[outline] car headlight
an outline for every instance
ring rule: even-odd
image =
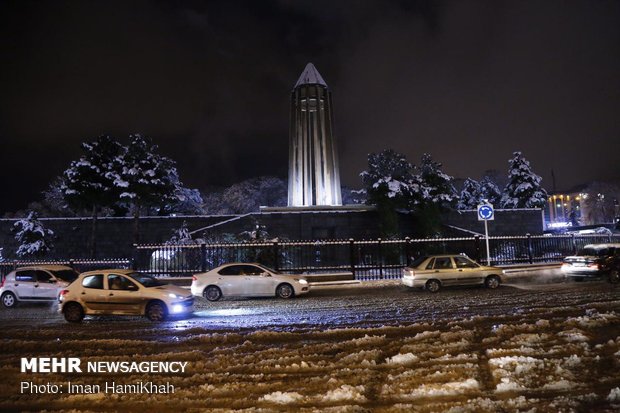
[[[307,280],[303,279],[296,279],[296,281],[303,285],[304,285],[308,284]]]
[[[173,293],[169,293],[168,295],[169,297],[174,299],[181,298],[181,297]]]

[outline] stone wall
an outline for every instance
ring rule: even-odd
[[[144,217],[140,219],[140,242],[147,244],[160,244],[170,239],[174,230],[180,228],[185,221],[189,230],[194,232],[193,238],[215,238],[224,234],[238,234],[255,229],[257,225],[264,226],[270,237],[291,240],[334,239],[375,239],[380,237],[378,213],[372,208],[354,208],[349,210],[342,208],[338,209],[294,210],[272,210],[237,216]],[[55,232],[55,248],[46,258],[50,259],[89,258],[92,218],[42,218],[43,225]],[[99,218],[97,229],[97,253],[95,258],[131,258],[133,254],[133,218]],[[542,218],[540,210],[525,210],[496,210],[496,220],[489,223],[489,234],[493,236],[506,235],[542,234]],[[484,234],[484,224],[478,220],[475,211],[445,213],[442,220],[449,236],[472,236],[472,232]],[[12,229],[16,219],[0,219],[0,246],[4,259],[14,259],[17,246]],[[407,214],[399,214],[399,227],[402,237],[413,236],[413,217]]]
[[[528,233],[532,235],[541,235],[543,232],[543,217],[541,209],[495,209],[495,219],[488,222],[489,236],[518,235],[524,235]],[[467,236],[469,231],[484,235],[484,221],[478,221],[477,210],[469,210],[467,211],[454,211],[444,214],[442,219],[442,223],[447,226],[455,236]],[[464,229],[464,231],[458,229]]]
[[[81,218],[40,218],[45,227],[54,231],[54,250],[48,254],[45,258],[89,258],[92,222],[90,216]],[[108,217],[97,219],[97,253],[95,258],[131,258],[133,249],[134,219],[129,217],[112,218]],[[185,220],[191,228],[199,228],[214,224],[231,217],[221,216],[194,216],[190,217],[144,217],[140,219],[140,227],[141,243],[161,243],[170,239],[174,230],[180,228]],[[14,254],[18,246],[12,228],[17,219],[0,219],[0,248],[3,248],[2,254],[5,259],[12,259],[16,258]]]

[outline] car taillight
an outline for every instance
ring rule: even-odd
[[[197,277],[193,275],[192,278],[192,282],[197,281]]]
[[[595,263],[592,263],[588,264],[589,269],[590,268],[594,268],[599,269],[599,264]]]
[[[2,279],[0,283],[0,287],[1,289],[4,285],[6,280],[6,277],[2,277]]]
[[[64,289],[66,290],[61,290],[59,294],[59,296],[63,296],[67,294],[68,292],[69,294],[69,290],[68,290]]]

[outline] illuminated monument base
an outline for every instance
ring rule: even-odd
[[[290,135],[289,148],[289,174],[288,207],[338,206],[342,205],[337,151],[333,133],[333,123],[331,94],[324,80],[313,65],[309,62],[292,91],[291,104]]]

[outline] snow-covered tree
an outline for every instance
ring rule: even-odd
[[[387,149],[380,153],[376,154],[372,153],[368,155],[368,169],[360,174],[367,196],[367,203],[379,205],[387,202],[397,207],[404,207],[409,204],[411,193],[411,185],[413,178],[413,174],[414,166],[407,160],[405,155],[398,153],[391,149]]]
[[[45,228],[38,218],[38,215],[34,212],[30,212],[27,217],[14,223],[15,238],[18,242],[19,246],[16,252],[16,256],[23,258],[38,258],[43,256],[53,248],[52,239],[54,234],[52,230]]]
[[[545,206],[547,202],[547,192],[541,185],[542,178],[533,172],[528,161],[524,157],[521,152],[514,152],[513,157],[509,162],[508,183],[504,189],[500,205],[504,208],[541,208]]]
[[[120,199],[131,207],[134,218],[134,241],[139,242],[139,219],[142,209],[154,208],[163,210],[180,200],[178,190],[182,186],[180,182],[174,161],[159,154],[157,146],[153,144],[151,140],[140,135],[132,135],[130,143],[122,159],[122,170],[119,177],[115,182],[115,186],[120,191]]]
[[[443,172],[441,168],[442,164],[433,160],[431,155],[425,153],[422,157],[420,167],[420,175],[422,187],[421,191],[423,202],[428,202],[443,207],[449,207],[455,205],[458,198],[456,191],[452,183],[453,177]]]
[[[416,201],[412,190],[419,189],[419,185],[414,175],[414,166],[407,160],[405,155],[395,152],[391,148],[380,153],[368,155],[368,169],[360,174],[363,184],[366,197],[366,203],[377,206],[380,219],[380,228],[383,237],[391,237],[398,235],[398,220],[397,209],[410,209]]]
[[[95,256],[96,244],[96,223],[97,215],[103,207],[108,207],[117,202],[120,192],[118,186],[123,165],[124,147],[114,139],[108,136],[100,136],[96,141],[82,144],[83,155],[76,161],[72,161],[68,169],[63,172],[62,181],[58,183],[65,203],[74,210],[86,210],[91,211],[93,219],[91,234],[91,256]]]
[[[366,193],[364,189],[357,190],[344,186],[341,187],[342,201],[343,205],[362,204],[366,203]]]
[[[500,206],[501,196],[502,196],[501,191],[498,186],[489,175],[485,175],[480,182],[480,195],[479,202],[486,199],[490,203],[496,206]]]
[[[232,214],[244,214],[252,212],[258,212],[261,206],[285,206],[287,203],[287,185],[282,179],[268,176],[261,176],[263,177],[251,178],[229,187],[223,193],[223,198],[225,202],[230,208]]]
[[[113,204],[118,200],[119,191],[118,186],[123,164],[124,147],[110,136],[101,136],[94,142],[82,144],[83,153],[79,160],[71,162],[70,166],[63,174],[63,179],[60,185],[64,200],[70,207],[93,210],[95,214],[99,208]]]
[[[205,212],[203,207],[204,201],[202,196],[199,190],[179,186],[176,190],[176,200],[160,209],[160,211],[168,214],[201,215]]]
[[[260,206],[268,206],[273,207],[286,206],[287,202],[287,185],[285,181],[277,177],[261,176],[262,177],[251,178],[232,185],[226,189],[213,191],[207,193],[204,198],[203,208],[207,214],[243,214],[260,211]]]
[[[210,215],[229,215],[233,213],[230,207],[223,198],[223,190],[212,190],[205,193],[203,197],[203,201],[202,208],[205,214]]]
[[[481,191],[481,186],[479,182],[471,178],[467,178],[464,183],[459,198],[457,205],[457,209],[462,210],[468,210],[475,209],[479,203]]]

